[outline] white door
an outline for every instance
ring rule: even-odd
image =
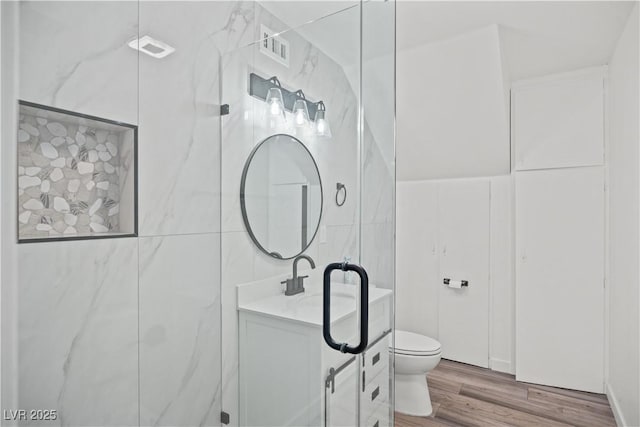
[[[602,167],[579,168],[516,172],[516,378],[522,381],[601,393],[603,392],[604,314],[604,172]]]
[[[438,184],[438,199],[440,267],[439,290],[439,339],[442,345],[442,357],[483,367],[488,367],[489,317],[488,309],[489,301],[489,255],[490,233],[490,182],[461,180]],[[444,278],[468,281],[468,286],[458,289],[453,289],[443,284]]]

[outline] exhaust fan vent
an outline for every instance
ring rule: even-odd
[[[147,35],[140,38],[132,40],[128,44],[132,49],[137,50],[155,58],[160,59],[165,57],[176,51],[175,48],[159,40],[157,40]]]

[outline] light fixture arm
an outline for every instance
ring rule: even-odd
[[[267,80],[270,82],[275,86],[281,89],[282,87],[282,86],[279,80],[276,76],[274,76]]]

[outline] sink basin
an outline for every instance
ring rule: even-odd
[[[331,302],[332,306],[343,306],[350,305],[355,308],[356,301],[355,300],[355,296],[353,295],[342,292],[335,292],[331,294]],[[297,303],[301,309],[305,307],[310,308],[323,307],[323,296],[324,295],[320,294],[303,295]]]

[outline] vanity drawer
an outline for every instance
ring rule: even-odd
[[[390,407],[386,404],[381,404],[373,413],[367,420],[365,426],[368,427],[390,427]]]
[[[363,357],[363,366],[365,373],[365,385],[368,384],[383,370],[388,372],[389,353],[388,334],[378,338],[380,338],[378,342],[364,352]]]
[[[365,390],[360,394],[362,415],[361,419],[366,420],[373,415],[379,406],[388,407],[389,393],[389,376],[388,371],[384,370],[376,376],[365,386]]]

